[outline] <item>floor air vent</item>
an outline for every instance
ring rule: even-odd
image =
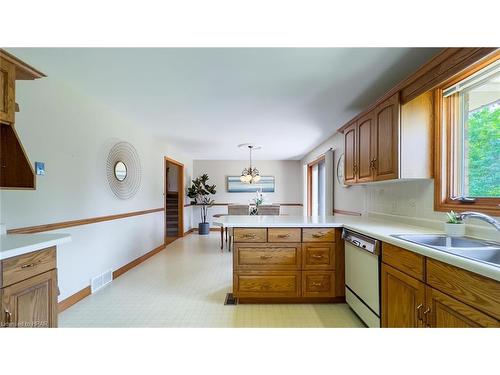
[[[91,279],[91,292],[94,293],[108,284],[112,281],[112,272],[113,271],[109,270]]]

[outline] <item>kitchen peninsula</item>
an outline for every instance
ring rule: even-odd
[[[392,305],[391,298],[400,298],[390,290],[395,276],[415,284],[416,301],[428,294],[429,298],[430,313],[425,322],[425,326],[446,326],[449,322],[441,323],[438,314],[440,307],[455,308],[471,322],[480,326],[498,326],[500,315],[500,268],[493,265],[465,258],[400,239],[393,236],[404,234],[443,234],[435,229],[403,224],[376,218],[338,215],[322,217],[282,216],[227,216],[219,218],[213,224],[232,229],[233,253],[233,294],[239,303],[265,303],[341,302],[345,301],[345,265],[344,242],[342,238],[342,227],[381,241],[381,265],[382,327],[399,326],[406,322],[391,322],[391,316],[405,316],[415,320],[409,326],[419,326],[424,324],[419,314],[419,306],[408,306],[408,312],[391,313],[394,308],[406,307],[403,302]],[[470,307],[465,304],[476,307],[473,311],[465,313]],[[491,320],[485,313],[495,318]]]

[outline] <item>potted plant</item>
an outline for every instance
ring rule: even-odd
[[[447,236],[454,237],[460,237],[465,235],[465,226],[459,215],[453,211],[449,211],[451,212],[447,213],[448,221],[444,224],[445,228],[445,233]]]
[[[207,235],[209,232],[209,227],[210,225],[207,219],[208,208],[214,204],[214,200],[209,196],[216,193],[216,185],[207,185],[209,178],[207,174],[203,174],[192,181],[192,185],[188,188],[187,193],[189,198],[193,199],[192,204],[201,206],[201,218],[202,222],[199,223],[199,235]]]

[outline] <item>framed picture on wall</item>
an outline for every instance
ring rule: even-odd
[[[275,176],[262,176],[259,182],[250,184],[241,182],[240,180],[240,176],[227,176],[227,191],[231,193],[249,193],[256,192],[260,190],[264,193],[275,193]]]

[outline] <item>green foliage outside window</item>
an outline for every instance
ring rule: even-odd
[[[467,127],[468,169],[468,196],[475,197],[500,197],[500,107],[496,105],[496,108],[487,107],[469,114]]]

